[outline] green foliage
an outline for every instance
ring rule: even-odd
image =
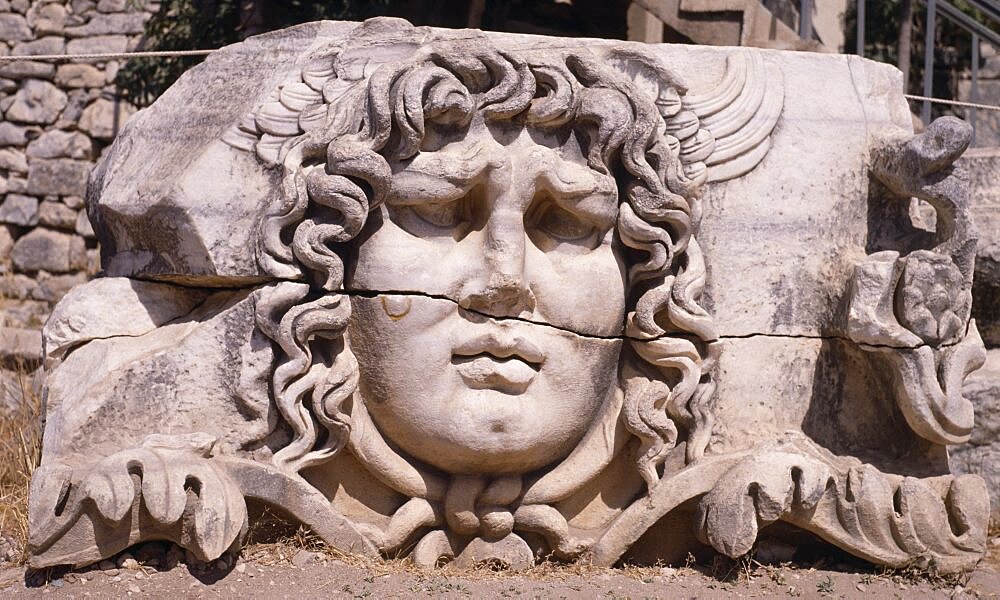
[[[162,0],[160,7],[147,23],[141,50],[192,50],[213,49],[237,42],[248,36],[311,21],[327,19],[355,20],[378,14],[379,10],[388,4],[388,0],[232,0]],[[132,59],[119,71],[115,82],[122,94],[137,106],[147,106],[166,90],[183,72],[203,60],[202,56],[186,57],[148,58]]]

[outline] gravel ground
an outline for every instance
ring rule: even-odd
[[[103,563],[75,571],[57,570],[26,572],[23,567],[0,567],[0,598],[121,598],[136,597],[199,598],[400,598],[423,597],[470,598],[750,598],[754,597],[851,598],[1000,598],[1000,539],[994,539],[990,555],[974,572],[956,577],[934,577],[912,572],[865,571],[862,563],[762,565],[753,561],[715,560],[711,566],[653,567],[610,569],[546,565],[521,573],[483,571],[461,572],[447,568],[425,573],[396,560],[379,563],[334,558],[322,552],[282,544],[260,545],[246,549],[240,557],[223,558],[207,565],[185,560],[183,551],[171,544],[146,544]]]

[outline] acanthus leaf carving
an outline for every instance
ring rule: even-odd
[[[734,558],[750,551],[761,528],[779,520],[801,527],[864,559],[896,568],[910,567],[933,568],[942,573],[960,571],[976,561],[985,549],[989,507],[983,480],[977,476],[945,476],[923,479],[881,473],[870,465],[834,461],[803,439],[789,447],[764,448],[735,465],[699,503],[699,535],[717,550]]]

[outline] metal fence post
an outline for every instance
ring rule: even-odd
[[[799,38],[803,40],[811,40],[813,32],[812,22],[813,0],[800,0]]]
[[[866,7],[865,0],[857,0],[857,31],[856,35],[857,41],[857,55],[864,57],[865,32],[865,13]]]
[[[928,98],[932,97],[933,87],[934,49],[935,42],[936,14],[936,0],[926,0],[927,11],[926,16],[926,30],[925,34],[923,86],[923,95]],[[930,123],[931,116],[931,102],[924,99],[921,114],[921,118],[925,125]]]
[[[973,33],[972,38],[971,63],[972,67],[971,80],[970,103],[978,103],[978,84],[980,51],[980,40],[978,34]],[[976,108],[971,106],[968,115],[969,122],[973,129],[971,146],[975,144],[976,132]]]

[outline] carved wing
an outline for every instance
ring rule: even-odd
[[[701,129],[708,131],[714,140],[714,147],[702,161],[708,167],[707,182],[722,181],[740,176],[750,171],[763,159],[770,147],[771,134],[782,111],[784,95],[783,78],[778,67],[766,63],[760,51],[746,50],[728,55],[725,76],[714,88],[703,93],[685,95],[682,100],[683,107],[698,117]],[[686,162],[684,141],[681,146],[681,161]]]
[[[685,176],[695,184],[722,181],[746,174],[762,160],[770,148],[770,137],[782,112],[784,96],[783,76],[779,68],[765,61],[762,51],[751,49],[735,50],[727,56],[725,75],[713,88],[697,93],[690,93],[680,77],[655,55],[629,48],[611,50],[605,59],[632,80],[637,87],[653,96],[666,126],[666,133],[679,144],[679,154]]]

